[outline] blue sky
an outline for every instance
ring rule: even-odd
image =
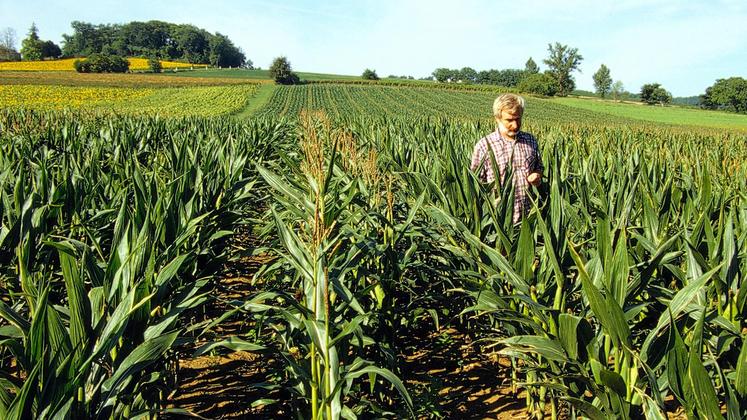
[[[575,79],[579,88],[593,90],[592,75],[603,62],[611,69],[613,80],[621,80],[627,90],[637,93],[643,83],[659,82],[676,96],[699,95],[718,78],[736,76],[747,77],[747,0],[678,1],[674,0],[575,0],[553,1],[531,0],[500,1],[472,0],[460,1],[301,1],[274,2],[262,0],[232,1],[140,1],[79,0],[73,1],[0,0],[0,29],[8,27],[15,29],[20,44],[32,22],[37,24],[42,38],[61,43],[63,33],[71,33],[70,21],[79,20],[95,24],[155,20],[190,24],[229,36],[258,67],[267,68],[275,56],[286,55],[295,70],[358,75],[366,68],[375,69],[380,76],[397,75],[428,76],[436,67],[487,69],[522,68],[530,56],[544,69],[548,43],[559,42],[577,48],[584,59]]]

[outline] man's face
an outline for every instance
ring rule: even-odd
[[[501,135],[510,139],[514,139],[521,127],[522,112],[518,110],[501,110],[500,114],[496,117]]]

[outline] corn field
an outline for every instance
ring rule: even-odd
[[[385,86],[348,88],[348,95],[370,95],[357,105],[372,116],[347,115],[343,92],[322,84],[278,89],[269,111],[247,121],[191,117],[175,119],[82,115],[66,112],[0,110],[0,418],[155,418],[189,413],[167,404],[184,346],[197,343],[193,355],[244,350],[281,361],[284,373],[256,386],[282,390],[288,401],[266,399],[256,404],[288,404],[299,418],[425,417],[407,385],[400,358],[406,337],[418,328],[458,325],[468,330],[482,353],[493,353],[509,362],[513,387],[525,399],[527,415],[534,418],[663,418],[676,406],[691,418],[747,417],[747,340],[744,275],[747,270],[747,143],[742,133],[704,132],[641,125],[564,123],[538,117],[529,129],[538,137],[546,173],[542,187],[533,191],[533,208],[518,226],[512,223],[512,190],[482,183],[469,170],[470,153],[476,140],[495,129],[489,119],[467,115],[476,93],[463,93],[464,118],[380,117],[375,104],[398,102],[402,93]],[[226,263],[248,253],[266,256],[264,265],[253,275],[254,292],[230,302],[231,309],[216,318],[204,316]],[[216,324],[238,318],[251,325],[252,333],[204,342]],[[249,232],[262,246],[237,248],[238,232]],[[417,102],[437,103],[426,90]],[[310,102],[325,111],[306,111]]]

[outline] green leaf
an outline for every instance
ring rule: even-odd
[[[364,366],[363,368],[348,371],[343,378],[345,380],[353,380],[365,374],[373,373],[386,379],[397,389],[407,405],[411,413],[413,409],[413,402],[403,383],[397,376],[387,369],[373,366]]]
[[[703,327],[705,315],[705,308],[694,330],[695,336],[689,352],[688,377],[691,383],[699,417],[706,419],[713,420],[722,418],[714,386],[701,360],[701,348]]]
[[[59,257],[68,298],[70,317],[69,333],[72,346],[75,350],[76,356],[74,362],[74,369],[77,369],[79,363],[84,360],[88,345],[89,337],[92,337],[91,324],[91,315],[90,311],[91,305],[85,290],[75,258],[67,252],[58,249]]]
[[[611,295],[604,298],[589,277],[583,261],[580,256],[576,251],[572,244],[569,248],[576,265],[582,284],[583,289],[589,302],[591,309],[614,342],[621,343],[629,346],[630,330],[625,318],[623,311]]]
[[[641,356],[644,361],[646,360],[650,349],[661,330],[670,325],[672,320],[676,318],[692,301],[701,292],[704,285],[719,269],[720,265],[700,276],[697,280],[692,281],[679,291],[675,295],[669,303],[668,310],[662,313],[656,327],[648,333],[641,350]]]
[[[167,351],[170,349],[175,340],[178,335],[178,330],[177,331],[152,339],[141,344],[137,347],[123,360],[109,379],[104,382],[102,388],[104,392],[110,395],[114,392],[115,396],[120,385],[131,376],[141,371],[146,367],[155,362]]]
[[[25,380],[22,387],[14,399],[8,410],[6,420],[20,420],[34,418],[32,414],[32,407],[39,384],[37,378],[44,361],[40,360],[34,367]]]
[[[588,335],[590,335],[591,327],[584,318],[570,314],[564,313],[559,315],[558,339],[565,350],[570,360],[577,361],[581,361],[579,349],[584,349],[588,343]],[[583,329],[584,331],[579,332],[579,328]]]
[[[653,399],[642,391],[636,389],[637,394],[641,397],[643,408],[643,410],[646,420],[667,420],[667,418]]]
[[[739,395],[743,398],[747,397],[747,338],[742,334],[742,345],[741,350],[736,363],[736,373],[735,388]]]
[[[601,410],[590,403],[580,399],[567,396],[561,396],[560,399],[568,402],[572,404],[576,409],[580,411],[591,420],[608,420],[608,418]]]
[[[0,299],[0,317],[1,317],[16,327],[21,330],[24,335],[28,334],[31,327],[31,324]]]
[[[216,348],[221,347],[229,349],[229,350],[238,351],[258,352],[268,349],[264,346],[243,340],[237,337],[229,337],[229,338],[216,342],[204,344],[195,350],[192,356],[195,357],[202,355],[211,351]]]
[[[533,353],[554,361],[564,362],[569,359],[560,343],[545,337],[524,335],[520,336],[515,336],[497,341],[517,351]]]
[[[687,378],[688,366],[688,351],[676,325],[674,323],[670,329],[667,357],[666,372],[669,385],[674,394],[690,413],[694,410],[692,390],[689,379]]]

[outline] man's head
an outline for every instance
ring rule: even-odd
[[[520,96],[508,93],[501,95],[494,101],[493,108],[493,112],[501,134],[504,138],[514,139],[521,127],[522,118],[525,104],[524,99]]]

